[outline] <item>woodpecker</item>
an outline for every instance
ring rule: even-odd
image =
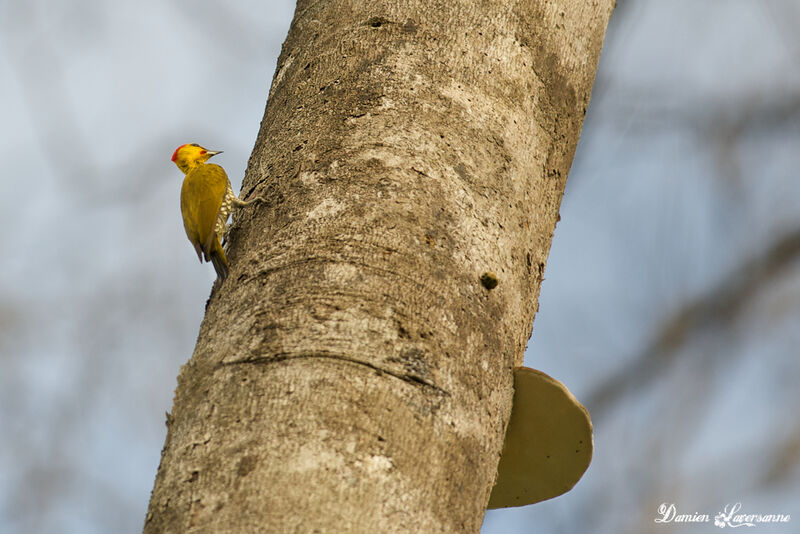
[[[185,175],[181,190],[181,211],[186,235],[194,247],[199,259],[212,262],[218,277],[222,282],[226,279],[229,269],[227,259],[220,240],[226,235],[226,223],[233,206],[245,206],[251,203],[238,200],[233,191],[229,180],[223,168],[218,165],[205,163],[209,158],[222,152],[207,150],[197,143],[180,145],[175,151],[171,159]]]

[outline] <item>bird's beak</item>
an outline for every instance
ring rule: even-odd
[[[218,154],[222,153],[224,151],[207,151],[208,156],[209,158]]]

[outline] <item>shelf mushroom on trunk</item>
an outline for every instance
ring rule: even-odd
[[[555,497],[570,490],[585,472],[591,460],[593,448],[593,432],[589,413],[562,383],[540,371],[520,366],[514,373],[514,384],[515,390],[511,415],[498,468],[498,475],[490,496],[488,508],[492,509],[528,505]]]

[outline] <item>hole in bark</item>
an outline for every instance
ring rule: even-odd
[[[491,290],[498,286],[499,280],[496,274],[492,272],[486,272],[481,275],[480,280],[482,284],[486,289]]]
[[[371,18],[367,20],[366,24],[373,28],[379,28],[383,25],[392,22],[383,17],[375,17],[371,17]]]

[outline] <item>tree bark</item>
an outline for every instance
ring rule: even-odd
[[[266,111],[243,185],[243,198],[261,195],[269,202],[241,212],[229,239],[230,278],[213,289],[194,354],[180,372],[166,440],[144,529],[148,533],[219,532],[478,532],[493,483],[512,400],[513,368],[521,363],[537,306],[538,293],[567,175],[588,101],[612,0],[506,1],[442,0],[300,1],[279,60]],[[480,280],[485,272],[495,272],[500,283],[491,291]]]

